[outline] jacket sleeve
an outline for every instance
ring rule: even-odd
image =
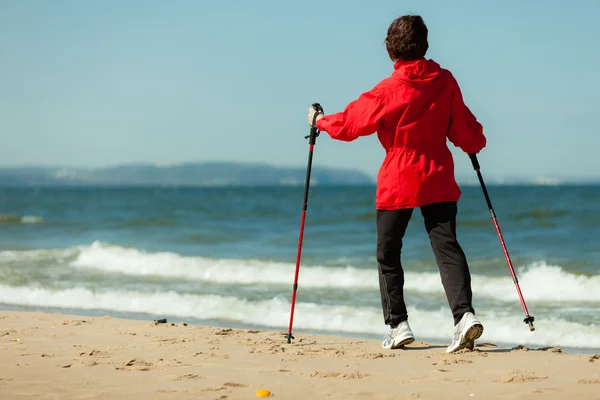
[[[486,138],[483,133],[483,127],[465,104],[463,98],[459,85],[453,76],[450,76],[453,91],[451,103],[450,122],[448,133],[449,140],[457,147],[461,148],[465,153],[472,154],[477,153],[483,149],[486,145]]]
[[[343,112],[327,115],[320,119],[316,125],[319,130],[327,132],[331,138],[342,141],[350,142],[361,136],[365,136],[370,135],[376,132],[380,121],[386,113],[384,105],[383,97],[377,86],[370,90],[360,95],[358,98],[347,105]]]

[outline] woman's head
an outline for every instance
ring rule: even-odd
[[[388,29],[387,35],[385,42],[390,59],[395,62],[400,60],[409,61],[423,58],[428,50],[428,30],[421,16],[413,15],[405,15],[394,20]]]

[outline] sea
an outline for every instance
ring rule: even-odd
[[[278,331],[283,335],[288,331],[304,186],[186,188],[182,187],[158,187],[0,188],[0,310],[59,312],[92,316],[104,315],[145,320],[166,318],[171,322]],[[560,347],[566,352],[599,352],[600,346],[600,186],[550,185],[491,185],[487,187],[530,314],[534,316],[536,331],[530,331],[487,205],[479,186],[462,185],[457,231],[471,268],[475,311],[486,328],[480,340],[501,346]],[[377,277],[374,186],[315,186],[310,187],[293,329],[296,340],[309,333],[381,339],[388,329],[384,324]],[[405,293],[411,326],[417,340],[448,344],[453,332],[453,321],[420,212],[415,209],[405,237],[402,258],[405,271]]]

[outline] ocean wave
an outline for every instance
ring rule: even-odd
[[[290,285],[295,269],[295,264],[256,260],[226,259],[216,259],[201,257],[188,257],[169,252],[147,252],[132,248],[127,248],[95,242],[90,246],[82,247],[77,257],[71,262],[71,266],[139,276],[159,276],[189,279],[228,284],[275,284]],[[303,287],[371,288],[377,287],[377,280],[372,270],[361,269],[350,266],[345,267],[301,266],[300,273]]]
[[[296,264],[257,260],[225,259],[185,256],[169,252],[152,252],[95,242],[89,246],[54,250],[0,251],[0,265],[7,262],[42,263],[46,261],[66,265],[72,268],[141,277],[147,276],[200,281],[219,284],[261,285],[291,285]],[[517,270],[520,286],[527,302],[571,302],[600,303],[600,275],[588,276],[571,273],[556,265],[549,265],[544,262],[537,262]],[[302,288],[321,288],[367,290],[378,290],[378,279],[375,264],[369,268],[359,268],[352,266],[309,266],[301,265],[299,283]],[[503,302],[516,302],[517,294],[508,270],[505,266],[506,276],[496,277],[473,274],[472,279],[475,298],[488,298]],[[425,294],[444,295],[439,274],[435,272],[413,272],[408,267],[405,276],[405,290]]]
[[[226,284],[265,284],[288,285],[292,282],[295,264],[253,260],[215,259],[200,257],[187,257],[168,252],[151,253],[132,248],[127,248],[95,242],[90,247],[83,247],[76,258],[71,262],[71,266],[78,268],[86,268],[138,276],[159,276],[190,279]],[[600,275],[590,276],[573,274],[556,265],[549,265],[544,262],[536,262],[517,271],[520,287],[527,301],[559,302],[564,301],[591,302],[600,302]],[[372,289],[378,288],[378,279],[375,267],[369,268],[357,268],[349,265],[344,267],[322,266],[301,266],[299,280],[301,286],[309,288],[339,288]],[[501,301],[514,302],[517,294],[507,267],[505,277],[491,277],[473,274],[472,279],[475,297],[486,297]],[[417,272],[405,271],[405,290],[423,293],[443,294],[443,289],[438,272]]]
[[[46,249],[24,250],[6,250],[0,251],[0,263],[26,262],[41,262],[46,261],[65,262],[81,253],[86,248],[84,247],[75,248],[59,249]]]
[[[39,306],[78,310],[97,310],[132,313],[140,313],[180,318],[193,318],[199,320],[218,320],[285,330],[289,321],[290,304],[288,299],[278,297],[261,301],[251,301],[229,296],[183,294],[172,292],[94,291],[83,288],[76,288],[53,291],[44,288],[0,286],[0,303],[24,306]],[[520,315],[507,314],[492,310],[484,310],[478,314],[486,329],[480,340],[514,344],[590,348],[600,348],[600,327],[573,322],[551,316],[538,317],[535,332],[530,332],[523,323]],[[302,329],[354,334],[383,334],[387,328],[383,323],[380,309],[343,305],[333,306],[299,302],[295,310],[294,327],[298,330]],[[452,319],[448,310],[426,311],[409,307],[411,326],[416,337],[436,339],[445,344],[453,334]]]

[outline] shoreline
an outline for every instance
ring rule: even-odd
[[[211,326],[221,328],[248,330],[258,330],[268,332],[287,332],[287,325],[279,327],[227,322],[220,320],[200,320],[193,318],[184,318],[165,315],[154,315],[150,314],[117,312],[109,310],[97,310],[67,309],[55,307],[43,307],[19,306],[0,304],[0,312],[32,312],[36,313],[70,315],[84,317],[109,317],[117,319],[152,322],[154,320],[166,318],[169,323],[181,324],[185,323],[195,326]],[[507,349],[520,349],[525,348],[531,350],[554,348],[560,348],[562,353],[580,355],[592,355],[600,353],[600,348],[588,347],[555,346],[540,344],[528,344],[512,343],[500,341],[478,340],[477,343],[491,343],[496,346]],[[294,329],[293,335],[298,337],[302,335],[315,336],[338,337],[357,340],[381,341],[387,328],[382,325],[381,335],[356,332],[332,331],[305,329]],[[450,338],[446,341],[440,338],[422,337],[416,337],[416,340],[435,344],[441,346],[448,346]]]
[[[528,398],[562,399],[566,397],[594,398],[600,390],[600,355],[567,354],[553,348],[543,350],[509,349],[481,343],[472,351],[465,349],[453,354],[444,353],[446,346],[417,341],[403,349],[390,351],[382,349],[378,340],[365,340],[334,336],[301,334],[288,345],[283,333],[263,330],[225,328],[172,322],[157,324],[152,321],[123,319],[106,316],[91,317],[56,313],[0,311],[0,355],[3,361],[0,365],[0,397],[15,400],[34,398],[45,399],[126,399],[147,398],[163,400],[208,399],[230,400],[255,398],[257,390],[268,389],[274,398],[291,399],[321,398],[346,399],[394,399]]]

